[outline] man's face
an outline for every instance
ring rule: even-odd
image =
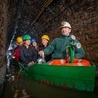
[[[25,43],[25,45],[29,46],[31,43],[31,41],[30,40],[26,40]]]
[[[23,44],[23,42],[21,42],[17,45],[22,46]]]
[[[48,42],[48,40],[44,39],[42,39],[42,44],[45,46],[47,46]]]
[[[61,28],[62,35],[64,35],[68,36],[70,34],[71,30],[71,29],[67,27],[62,27],[64,28]]]
[[[38,43],[34,42],[32,44],[34,47],[38,45],[36,44]]]

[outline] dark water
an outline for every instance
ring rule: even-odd
[[[94,92],[79,91],[67,89],[58,88],[51,86],[43,84],[33,81],[30,79],[26,77],[20,76],[16,73],[13,75],[9,77],[11,78],[8,78],[6,83],[5,86],[2,98],[97,98],[98,96],[98,77],[96,80],[95,84],[95,88]]]

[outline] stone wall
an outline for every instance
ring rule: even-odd
[[[0,0],[0,98],[1,98],[2,93],[3,89],[4,79],[6,71],[6,60],[5,62],[6,51],[5,46],[6,48],[6,43],[7,39],[6,41],[7,27],[7,5],[6,7],[7,3],[6,0]]]
[[[7,8],[6,4],[7,4],[6,0],[2,1],[2,0],[0,2],[0,67],[3,66],[5,61],[4,60],[6,53],[6,48],[5,50],[6,44],[6,40],[7,42],[6,38],[7,30]]]

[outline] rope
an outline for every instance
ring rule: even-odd
[[[24,72],[29,70],[27,69],[29,68],[25,68],[23,64],[19,62],[18,61],[19,69],[20,67],[18,74],[20,75],[22,74],[26,76],[28,75]]]

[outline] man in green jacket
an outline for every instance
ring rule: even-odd
[[[61,27],[60,27],[62,35],[62,36],[53,40],[49,45],[49,46],[42,51],[39,51],[40,56],[44,55],[48,55],[52,53],[52,59],[58,59],[67,58],[66,49],[69,45],[70,44],[70,40],[71,26],[68,22],[64,21],[62,22],[61,23]],[[83,48],[82,46],[81,48],[77,49],[79,48],[75,48],[75,58],[80,58],[84,57],[85,53],[84,49]],[[75,38],[75,43],[79,43],[80,42],[76,39]]]

